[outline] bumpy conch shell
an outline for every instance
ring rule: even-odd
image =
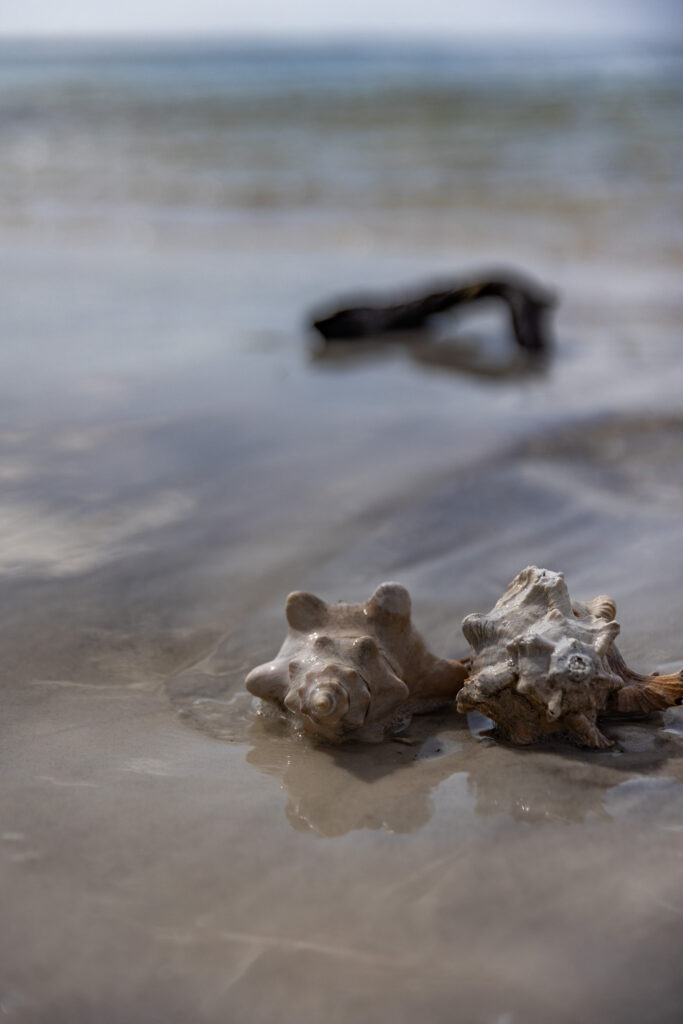
[[[289,595],[285,609],[289,632],[275,660],[251,670],[245,682],[249,692],[286,710],[304,731],[333,742],[355,739],[372,742],[381,740],[387,732],[396,732],[406,727],[414,713],[426,712],[453,701],[467,673],[461,663],[441,659],[430,653],[411,623],[411,601],[405,588],[395,583],[383,583],[365,604],[328,604],[311,594],[299,591]]]
[[[602,595],[586,603],[572,602],[562,574],[530,566],[520,572],[488,615],[468,615],[461,626],[472,650],[471,674],[457,700],[458,711],[477,710],[495,721],[500,732],[513,743],[528,744],[549,733],[563,733],[586,747],[603,748],[612,745],[595,724],[599,715],[641,714],[683,702],[683,674],[642,676],[627,667],[613,642],[621,627],[614,620],[617,608],[611,599]]]

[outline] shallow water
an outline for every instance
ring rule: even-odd
[[[463,656],[462,615],[489,607],[515,573],[529,562],[563,570],[576,597],[615,596],[626,659],[640,669],[683,665],[680,630],[683,575],[683,361],[680,344],[679,144],[669,118],[680,84],[668,62],[623,57],[597,80],[595,63],[529,73],[524,61],[502,67],[524,122],[489,159],[496,201],[461,160],[458,199],[437,214],[420,190],[422,162],[444,174],[444,149],[406,149],[391,123],[374,140],[399,168],[404,217],[383,186],[384,158],[366,153],[373,181],[339,199],[359,165],[319,169],[344,141],[341,129],[328,124],[333,146],[314,151],[321,115],[304,107],[270,138],[262,167],[278,209],[258,213],[226,172],[220,203],[204,190],[215,118],[244,105],[236,133],[240,159],[253,166],[255,139],[280,116],[263,103],[263,91],[304,89],[307,70],[291,56],[229,77],[226,60],[180,69],[159,58],[106,64],[19,62],[3,95],[5,132],[35,132],[46,164],[34,177],[5,176],[0,255],[4,372],[0,380],[0,630],[4,688],[1,846],[5,920],[0,946],[0,1006],[10,1021],[399,1021],[678,1021],[681,999],[683,788],[683,714],[677,709],[652,722],[607,724],[616,749],[596,754],[557,744],[522,751],[495,743],[477,716],[416,719],[406,744],[327,750],[303,742],[254,710],[242,687],[247,668],[273,655],[283,635],[283,600],[290,589],[310,589],[329,599],[364,599],[382,579],[399,579],[412,591],[416,624],[438,652]],[[394,346],[320,358],[302,326],[309,307],[359,285],[389,289],[506,259],[522,265],[561,293],[553,356],[531,367],[510,352],[497,311],[445,324],[437,347]],[[371,124],[408,94],[401,130],[418,132],[439,88],[454,101],[464,88],[481,115],[483,145],[507,124],[490,63],[464,73],[369,57],[363,86],[348,55],[330,67],[322,84],[342,121],[358,89]],[[298,142],[323,197],[298,205],[271,159]],[[142,142],[149,125],[141,95],[166,141],[200,133],[191,163]],[[538,121],[543,82],[560,91],[583,127],[567,135],[558,114]],[[575,168],[553,171],[573,139],[585,144],[583,165],[599,176],[599,205]],[[59,126],[88,140],[89,150],[49,148]],[[117,131],[87,127],[120,96]],[[50,86],[56,111],[16,112]],[[183,187],[170,201],[156,179],[165,168]],[[543,137],[549,146],[540,165],[523,155]],[[623,154],[618,181],[603,160],[606,151]],[[132,163],[130,144],[141,147],[149,166]],[[173,109],[160,117],[160,96],[170,89]]]

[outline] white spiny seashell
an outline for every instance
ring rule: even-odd
[[[456,701],[460,712],[477,710],[493,720],[501,733],[512,742],[526,744],[551,733],[565,734],[584,746],[600,748],[612,745],[597,727],[598,715],[643,713],[683,702],[683,674],[643,676],[628,669],[613,642],[621,627],[613,620],[617,610],[612,599],[603,595],[585,603],[572,603],[562,574],[528,566],[510,584],[505,593],[487,615],[470,615],[463,621],[463,631],[472,648],[471,672]]]

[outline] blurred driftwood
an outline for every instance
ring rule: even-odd
[[[514,273],[507,273],[471,283],[460,283],[450,288],[388,305],[366,305],[341,309],[327,316],[313,319],[313,327],[327,340],[351,340],[378,336],[389,332],[412,331],[427,328],[430,317],[476,301],[493,298],[502,300],[507,306],[516,343],[523,349],[539,352],[548,349],[550,342],[548,314],[555,304],[555,296],[528,279]]]

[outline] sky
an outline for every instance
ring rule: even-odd
[[[651,37],[680,40],[683,28],[683,0],[418,0],[300,0],[0,0],[0,35],[35,34],[246,34],[290,35],[315,34],[357,34],[477,36],[495,34],[526,37],[580,35],[627,38]]]

